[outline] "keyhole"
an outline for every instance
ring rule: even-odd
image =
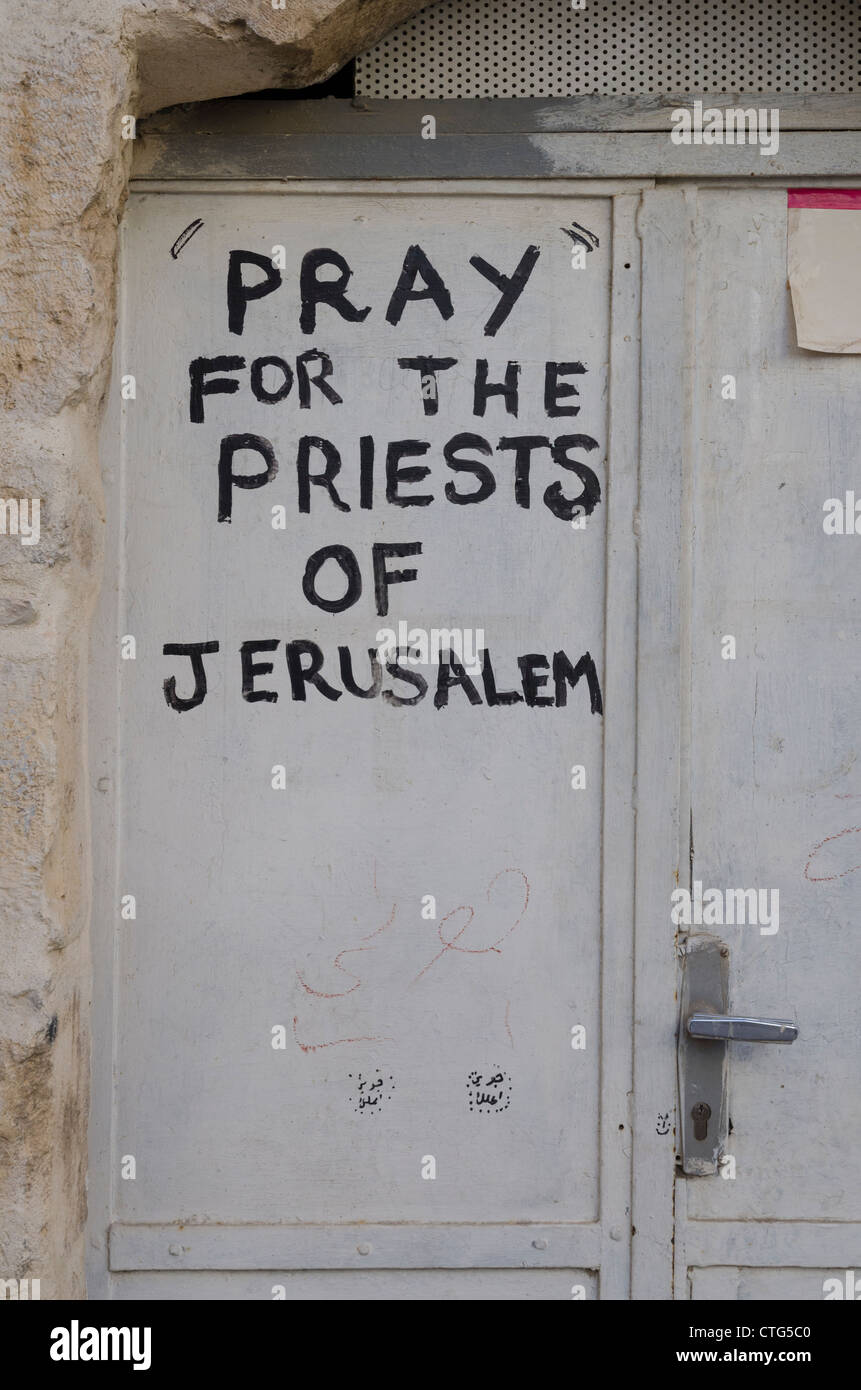
[[[694,1124],[694,1137],[696,1141],[705,1141],[707,1137],[708,1125],[708,1121],[711,1115],[711,1108],[707,1103],[702,1101],[695,1104],[692,1109],[691,1114]]]

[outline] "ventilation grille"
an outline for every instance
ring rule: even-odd
[[[558,97],[583,94],[615,95],[705,93],[849,93],[858,91],[861,66],[861,7],[858,0],[586,0],[583,8],[573,9],[569,0],[445,0],[424,10],[356,60],[356,94],[379,98],[419,98]]]

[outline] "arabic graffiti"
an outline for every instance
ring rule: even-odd
[[[314,1053],[325,1048],[348,1043],[370,1042],[391,1041],[376,1035],[368,1036],[341,1038],[315,1043],[304,1042],[299,1038],[297,1030],[298,1026],[298,1016],[293,1016],[293,1029],[294,1039],[297,1045],[304,1054]]]
[[[373,1073],[365,1074],[361,1073],[349,1074],[347,1078],[355,1082],[352,1099],[356,1102],[354,1108],[356,1113],[369,1110],[379,1110],[382,1101],[391,1099],[396,1086],[392,1075],[386,1075],[377,1068]]]
[[[511,1092],[512,1088],[510,1075],[499,1069],[495,1068],[485,1074],[475,1071],[470,1072],[467,1079],[467,1087],[470,1111],[488,1113],[499,1113],[508,1108],[511,1102]]]
[[[340,964],[342,956],[375,949],[375,948],[363,945],[352,947],[344,948],[334,957],[333,967],[342,973],[346,974],[355,981],[348,989],[337,992],[325,992],[313,989],[305,980],[300,971],[296,971],[297,977],[305,992],[318,998],[331,999],[341,998],[360,988],[363,982],[361,977],[354,974]],[[369,941],[392,926],[394,922],[398,904],[394,904],[390,915],[387,921],[370,933],[360,938],[362,942]]]
[[[410,916],[394,902],[388,911],[381,907],[377,926],[358,938],[357,944],[342,947],[330,961],[329,969],[320,979],[323,989],[312,983],[297,966],[295,973],[303,1006],[338,1006],[341,1001],[360,992],[358,1002],[363,1023],[360,1035],[321,1036],[315,1030],[309,1039],[297,1013],[293,1019],[294,1040],[303,1053],[310,1054],[325,1048],[358,1043],[394,1041],[389,1035],[376,1032],[386,1016],[380,1009],[393,998],[418,985],[433,968],[444,969],[438,962],[466,957],[501,957],[504,943],[521,923],[529,905],[530,885],[526,875],[517,868],[503,868],[492,877],[476,906],[466,903],[448,910],[437,925],[439,948],[411,980],[396,979],[389,988],[387,1001],[366,987],[376,953],[394,937],[400,939],[408,925]],[[509,1047],[515,1048],[509,1017],[511,1000],[506,998],[504,1020],[500,1008],[500,1027],[504,1027]],[[346,957],[368,952],[361,963],[346,962]],[[337,1029],[335,1013],[323,1027]],[[404,961],[408,970],[407,957],[412,947],[404,945]],[[374,865],[374,895],[379,898]],[[325,975],[338,974],[326,981]],[[363,972],[350,968],[354,964]]]
[[[515,921],[504,930],[491,944],[475,947],[463,946],[456,944],[471,925],[475,917],[475,909],[470,905],[462,905],[453,909],[442,918],[438,925],[438,936],[443,948],[423,968],[412,981],[413,985],[426,974],[429,969],[449,951],[455,951],[471,955],[479,955],[491,952],[500,953],[501,942],[507,938],[521,922],[528,906],[530,886],[525,874],[521,870],[507,868],[496,874],[488,886],[486,896],[488,903],[492,903],[492,894],[496,883],[506,875],[512,874],[522,879],[523,889],[523,901],[521,910]],[[461,911],[469,914],[468,918],[452,936],[448,936],[442,931],[447,921]]]

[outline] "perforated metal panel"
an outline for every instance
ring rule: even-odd
[[[380,98],[554,97],[579,94],[762,93],[847,93],[859,90],[861,70],[861,7],[858,0],[585,0],[584,8],[572,8],[571,0],[446,0],[419,13],[357,60],[356,93]]]

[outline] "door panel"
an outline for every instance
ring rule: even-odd
[[[114,790],[116,859],[99,904],[103,950],[114,954],[113,983],[103,969],[98,1017],[116,1033],[111,1103],[96,1102],[92,1289],[119,1296],[267,1296],[276,1276],[189,1272],[250,1269],[409,1267],[411,1297],[585,1297],[626,1289],[629,1241],[631,920],[622,913],[602,938],[601,898],[620,904],[631,894],[633,721],[620,711],[632,688],[636,400],[637,284],[633,197],[519,196],[398,196],[368,185],[359,190],[135,193],[127,213],[117,378],[133,373],[137,391],[108,426],[122,441],[107,480],[118,598],[105,600],[95,765]],[[493,667],[467,676],[444,660],[382,671],[382,690],[364,699],[351,692],[339,648],[348,650],[356,683],[371,686],[371,652],[402,619],[408,631],[476,631]],[[226,283],[231,250],[268,257],[284,246],[281,285],[246,302],[242,333],[229,332]],[[366,316],[301,303],[302,257],[325,246],[349,263],[348,300]],[[278,462],[260,486],[233,485],[225,521],[224,438],[263,436]],[[357,602],[332,613],[346,587],[334,558],[308,579],[311,554],[346,545],[362,578]],[[202,423],[190,420],[189,362],[224,357],[203,379],[239,383],[201,398]],[[207,695],[195,708],[175,708],[197,686],[191,660],[164,645],[218,642],[204,657]],[[493,325],[503,283],[532,246],[540,251],[509,314]],[[572,527],[561,503],[579,496],[592,470],[602,496],[583,526]],[[327,354],[332,370],[301,402],[299,353]],[[456,359],[438,370],[438,410],[426,410],[416,358]],[[498,391],[476,408],[476,362],[499,384],[509,363],[509,409]],[[288,1297],[311,1297],[340,1275],[290,1275]],[[381,1223],[381,1248],[342,1238],[351,1223]],[[479,460],[468,472],[446,466],[446,442],[467,431],[461,456]],[[595,239],[583,269],[572,266],[572,223]],[[246,439],[232,472],[262,475],[261,453]],[[501,438],[547,436],[527,466]],[[373,570],[373,546],[412,546],[385,559],[390,583]],[[606,737],[601,707],[609,696],[620,710],[617,733]],[[114,638],[133,634],[137,656],[116,664]],[[114,893],[135,898],[135,917],[116,920]],[[325,687],[301,677],[319,648]],[[612,826],[601,786],[605,763],[613,770]],[[529,1295],[525,1279],[505,1266],[543,1266]],[[427,258],[413,279],[403,259],[417,245]],[[261,367],[254,397],[251,362],[276,356],[290,365]],[[172,256],[178,233],[198,218],[203,226]],[[206,1241],[190,1262],[181,1226]],[[562,363],[555,398],[544,374],[547,361]],[[602,1038],[601,998],[620,1027]],[[608,508],[615,575],[606,592]],[[616,382],[618,405],[610,431],[607,396]],[[247,262],[246,287],[268,273]],[[389,441],[418,441],[389,457]]]
[[[861,1147],[861,1107],[857,1081],[859,941],[855,926],[861,785],[857,774],[858,586],[854,536],[825,536],[822,503],[857,486],[861,416],[855,359],[798,350],[786,280],[786,191],[764,188],[699,190],[697,212],[695,329],[690,354],[696,362],[696,451],[693,462],[692,718],[691,722],[692,878],[708,889],[763,889],[778,896],[779,923],[707,925],[730,949],[730,998],[733,1011],[796,1018],[801,1034],[792,1047],[730,1045],[729,1108],[735,1177],[687,1180],[682,1237],[718,1263],[731,1242],[744,1263],[757,1264],[756,1246],[769,1249],[768,1264],[811,1265],[811,1270],[740,1270],[737,1297],[822,1297],[822,1264],[855,1265],[861,1200],[852,1157]],[[726,373],[737,379],[737,400],[721,397]],[[736,659],[722,659],[722,638],[735,636]],[[699,1269],[692,1296],[711,1276]]]

